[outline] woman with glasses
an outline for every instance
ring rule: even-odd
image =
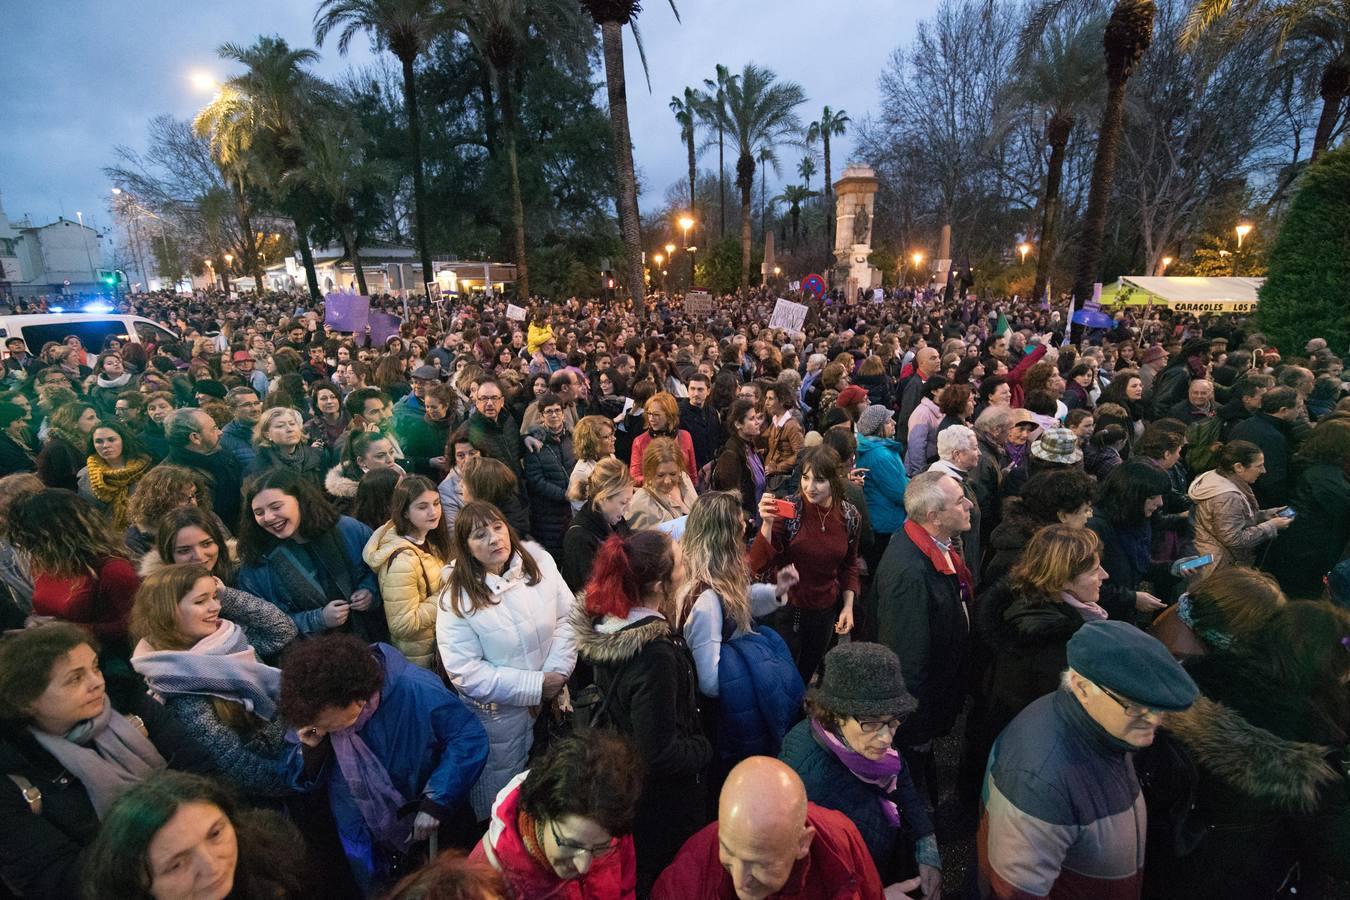
[[[486,861],[503,876],[510,900],[529,900],[546,897],[555,900],[632,900],[636,887],[636,861],[632,829],[641,787],[641,761],[631,743],[609,731],[598,731],[586,737],[570,737],[557,742],[531,769],[518,775],[498,793],[487,832],[469,859]]]
[[[887,647],[875,643],[853,642],[836,646],[825,656],[823,679],[805,700],[809,717],[796,725],[786,736],[780,758],[801,777],[809,802],[844,814],[854,823],[867,845],[884,885],[913,876],[915,866],[896,851],[901,834],[916,841],[915,859],[923,897],[932,897],[942,884],[941,861],[927,807],[900,755],[891,745],[904,718],[918,706],[906,689],[898,657]]]

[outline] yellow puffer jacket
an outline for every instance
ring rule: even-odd
[[[438,596],[442,586],[444,563],[432,553],[398,534],[392,522],[387,522],[374,531],[363,551],[363,559],[377,575],[385,613],[394,646],[416,665],[431,669],[436,648],[435,629]]]
[[[531,322],[528,328],[527,337],[527,350],[532,355],[540,350],[543,345],[554,337],[551,325],[541,325]]]

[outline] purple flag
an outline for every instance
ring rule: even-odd
[[[370,320],[370,297],[351,293],[330,292],[325,298],[324,304],[325,312],[325,323],[336,331],[360,333],[364,332]]]
[[[376,311],[369,313],[369,319],[371,346],[379,348],[383,347],[388,338],[397,335],[401,326],[402,320],[400,316]]]

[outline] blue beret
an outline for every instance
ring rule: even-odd
[[[1190,708],[1200,692],[1192,679],[1161,642],[1128,623],[1114,620],[1097,620],[1086,623],[1072,636],[1067,645],[1067,664],[1087,679],[1141,705],[1163,711],[1176,711]]]

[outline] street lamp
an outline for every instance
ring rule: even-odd
[[[1244,223],[1236,226],[1235,230],[1237,237],[1237,247],[1240,252],[1243,241],[1248,234],[1254,229],[1251,224]]]
[[[690,256],[689,269],[689,289],[693,290],[695,279],[695,257],[696,247],[689,245],[689,230],[695,225],[695,220],[689,215],[685,214],[680,216],[677,221],[683,233],[683,243]]]
[[[215,90],[219,85],[214,76],[204,71],[198,70],[189,73],[188,78],[195,89],[201,92],[206,93]]]
[[[1170,256],[1164,256],[1161,260],[1161,274],[1165,274],[1167,268],[1174,262],[1174,258]]]
[[[1032,249],[1030,245],[1024,242],[1019,245],[1017,249],[1021,257],[1021,262],[1024,266],[1025,264],[1027,256]]]
[[[677,248],[674,243],[668,243],[664,245],[665,255],[669,258],[673,258],[673,255]]]

